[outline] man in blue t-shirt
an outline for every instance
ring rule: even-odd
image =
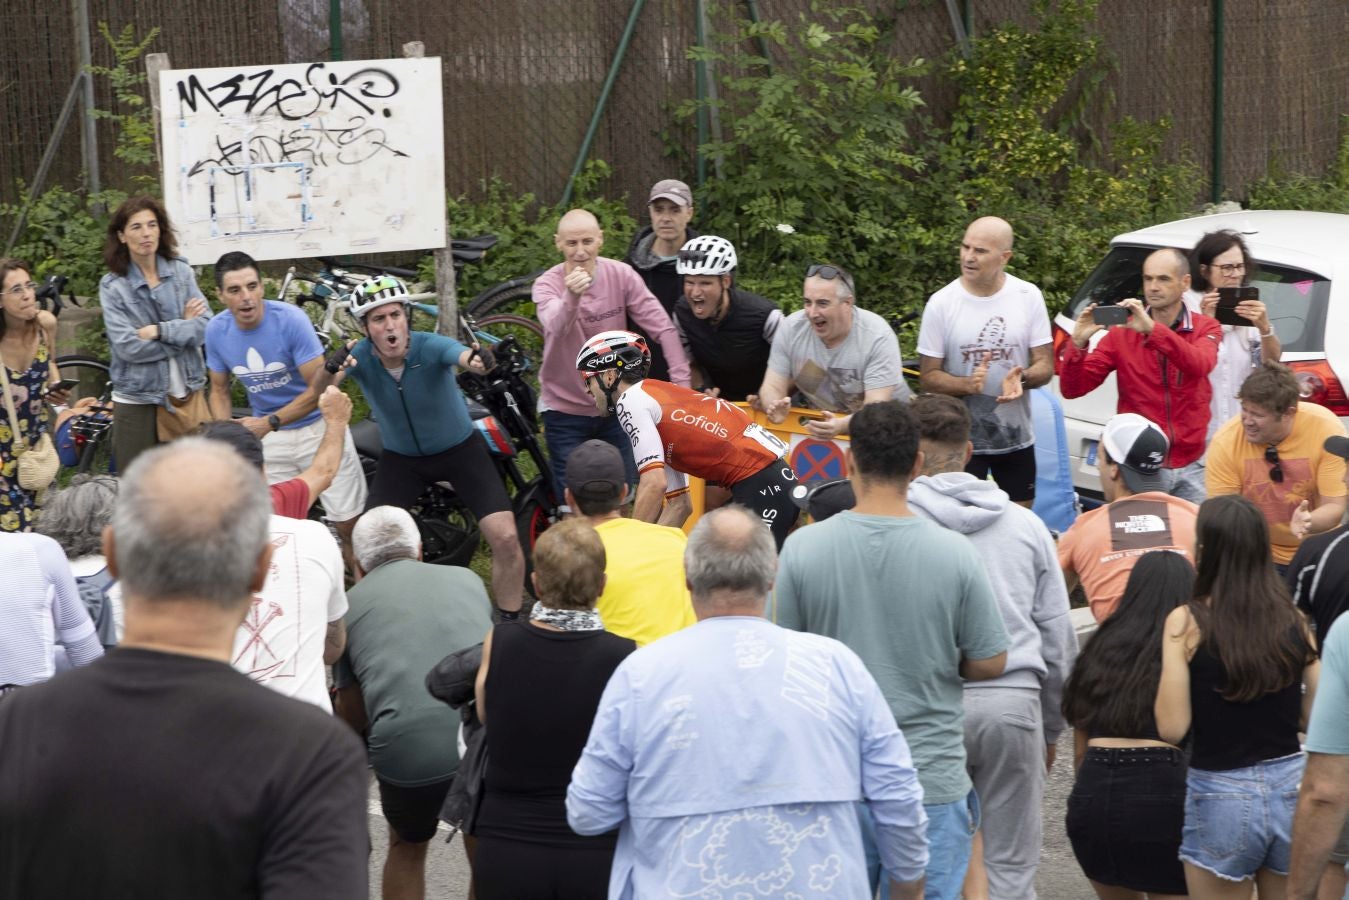
[[[218,295],[227,310],[214,318],[206,333],[207,362],[211,381],[210,403],[213,415],[220,420],[231,418],[230,375],[238,379],[247,392],[252,414],[239,420],[262,441],[266,474],[271,484],[293,479],[310,467],[326,429],[317,405],[325,383],[318,382],[325,358],[313,326],[301,309],[283,302],[264,300],[257,262],[248,254],[235,251],[222,255],[214,266]],[[350,562],[351,532],[367,500],[366,481],[349,431],[345,437],[341,463],[330,487],[321,495],[327,520],[333,523],[342,541],[344,557]]]

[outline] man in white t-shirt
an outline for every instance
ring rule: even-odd
[[[918,343],[922,387],[925,391],[959,397],[967,404],[973,423],[971,438],[975,450],[965,470],[979,478],[991,476],[1013,501],[1030,508],[1034,500],[1036,469],[1029,389],[1049,383],[1053,373],[1052,335],[1043,296],[1037,287],[1004,271],[1013,253],[1013,230],[1008,222],[996,217],[982,217],[968,226],[960,248],[961,276],[932,295],[924,309]]]
[[[269,529],[272,551],[268,575],[261,592],[253,596],[251,606],[235,637],[231,660],[234,668],[286,696],[311,703],[329,713],[333,712],[327,688],[326,669],[340,657],[346,646],[344,618],[348,610],[342,556],[338,543],[325,525],[313,520],[271,515]],[[245,449],[223,440],[249,462],[262,468],[260,445]],[[245,433],[241,438],[257,442],[257,437]]]

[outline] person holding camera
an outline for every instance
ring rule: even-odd
[[[1091,303],[1078,315],[1071,339],[1057,354],[1061,393],[1066,400],[1080,397],[1097,388],[1112,371],[1117,375],[1119,413],[1136,413],[1159,425],[1171,442],[1161,473],[1165,492],[1200,504],[1206,496],[1203,462],[1212,394],[1209,376],[1216,364],[1221,331],[1218,321],[1187,309],[1182,298],[1190,286],[1189,261],[1182,251],[1169,247],[1150,253],[1143,265],[1144,297],[1120,300],[1118,319],[1106,325],[1097,314],[1114,310]],[[1093,349],[1087,348],[1094,334],[1109,328]]]
[[[1213,392],[1208,437],[1210,443],[1219,427],[1241,412],[1237,394],[1246,377],[1264,362],[1280,362],[1282,346],[1264,304],[1258,297],[1258,291],[1248,286],[1256,267],[1242,237],[1235,231],[1223,230],[1206,233],[1191,252],[1192,289],[1185,293],[1184,300],[1188,309],[1218,319],[1222,330],[1217,363],[1210,377]]]

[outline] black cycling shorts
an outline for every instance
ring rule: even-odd
[[[443,452],[426,456],[405,456],[386,449],[381,452],[367,503],[367,510],[382,505],[390,505],[406,509],[414,505],[428,485],[442,481],[449,482],[461,500],[480,521],[489,514],[511,510],[509,495],[480,433],[475,429],[467,439]]]
[[[790,464],[785,459],[778,459],[758,472],[729,487],[733,500],[755,512],[770,529],[779,551],[801,512],[791,498],[791,490],[796,481],[796,476]]]
[[[453,778],[427,784],[410,787],[394,785],[377,778],[383,816],[393,830],[403,842],[415,844],[428,842],[435,834],[439,821],[439,814]]]

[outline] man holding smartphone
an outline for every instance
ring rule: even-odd
[[[1144,299],[1128,298],[1117,304],[1128,311],[1128,319],[1123,325],[1112,325],[1094,349],[1087,349],[1092,336],[1105,328],[1093,319],[1097,304],[1089,304],[1077,318],[1071,340],[1057,356],[1061,392],[1067,400],[1082,396],[1097,388],[1113,370],[1118,377],[1118,413],[1136,413],[1161,426],[1171,444],[1161,475],[1166,492],[1200,504],[1206,496],[1202,458],[1205,449],[1212,394],[1209,376],[1216,364],[1221,330],[1216,320],[1187,309],[1182,299],[1191,282],[1188,259],[1182,251],[1166,247],[1149,255],[1143,264]]]

